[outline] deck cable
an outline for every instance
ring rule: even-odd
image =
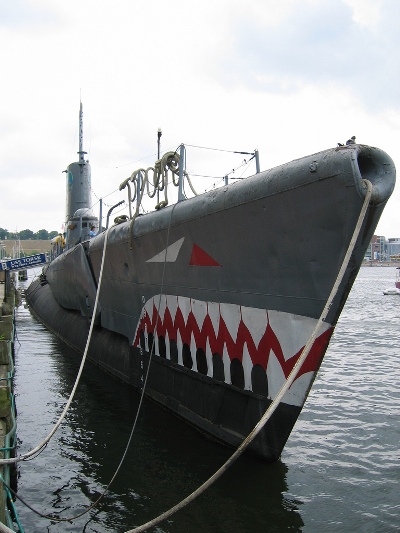
[[[68,400],[59,418],[47,436],[37,446],[26,453],[13,458],[4,459],[0,459],[0,465],[17,463],[26,460],[37,453],[41,451],[44,446],[46,446],[57,430],[63,421],[70,407],[75,395],[86,360],[94,325],[98,303],[101,284],[102,282],[105,254],[107,246],[108,234],[108,229],[105,233],[102,257],[97,292],[88,335],[84,352],[76,379]]]
[[[118,474],[124,462],[132,440],[143,402],[150,369],[152,357],[154,352],[155,339],[153,339],[149,356],[149,363],[147,367],[139,402],[134,421],[125,449],[114,473],[110,480],[98,498],[92,504],[76,515],[69,517],[60,517],[53,514],[46,514],[42,513],[33,507],[22,498],[9,486],[5,482],[0,473],[0,482],[9,490],[12,495],[33,512],[43,518],[60,522],[71,522],[83,516],[96,507],[106,494],[108,490]],[[176,204],[174,204],[172,209],[167,231],[163,269],[161,278],[160,291],[155,328],[156,331],[158,322],[162,296],[163,296],[166,265],[167,259],[167,251],[169,243],[171,223]],[[98,296],[100,292],[105,254],[106,242],[104,244],[102,262],[99,276],[99,280],[95,304],[93,314],[94,317],[97,306]],[[87,348],[91,340],[88,336]],[[89,335],[90,337],[92,332],[90,329]],[[27,460],[25,453],[24,460]],[[107,239],[107,229],[105,240]],[[85,358],[87,353],[85,349]],[[47,446],[47,441],[44,445]],[[83,368],[82,362],[81,367]]]
[[[326,319],[333,301],[336,295],[345,273],[361,230],[372,194],[372,186],[371,182],[367,180],[363,180],[363,186],[367,189],[362,208],[345,256],[335,282],[319,319],[310,337],[294,367],[276,396],[259,421],[242,443],[226,462],[210,477],[199,487],[189,495],[173,507],[146,523],[132,529],[125,531],[125,533],[141,533],[159,524],[193,501],[214,483],[236,460],[245,450],[248,446],[261,431],[276,409],[287,391],[293,383],[306,358],[307,357],[323,323]]]

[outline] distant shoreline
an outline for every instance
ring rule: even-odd
[[[368,261],[364,262],[363,262],[361,266],[364,267],[400,267],[400,262],[396,262],[382,261],[383,262],[377,261]]]
[[[36,253],[43,253],[50,252],[51,248],[51,240],[34,240],[30,239],[28,240],[21,240],[21,251],[26,255],[32,255]],[[383,261],[382,262],[373,260],[375,261],[366,261],[362,263],[361,267],[400,267],[400,261],[393,262]],[[8,239],[10,240],[2,240],[2,243],[5,244],[6,250],[7,255],[10,255],[15,244],[14,240]]]
[[[32,255],[36,253],[43,253],[51,251],[51,240],[36,240],[31,239],[27,240],[20,240],[21,252],[27,255]],[[1,241],[5,246],[7,256],[10,256],[14,247],[17,242],[13,239],[8,239]]]

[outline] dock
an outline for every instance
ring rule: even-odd
[[[15,308],[19,296],[13,284],[13,274],[7,271],[0,271],[0,459],[6,459],[15,456],[16,442],[16,419],[13,389],[14,365]],[[16,464],[2,464],[0,468],[0,531],[22,531],[14,504],[14,498],[8,487],[16,492]]]

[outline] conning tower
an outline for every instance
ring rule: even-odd
[[[91,193],[91,170],[89,161],[85,161],[85,151],[83,151],[83,119],[82,102],[80,102],[79,123],[79,161],[70,164],[65,171],[67,175],[66,184],[66,244],[67,248],[72,246],[89,238],[89,231],[94,225],[96,234],[98,230],[98,219],[93,213],[91,209],[92,202]]]

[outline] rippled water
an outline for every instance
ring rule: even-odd
[[[383,296],[382,290],[394,284],[394,268],[363,267],[360,272],[344,310],[309,398],[279,462],[269,465],[244,456],[200,498],[154,530],[160,533],[229,533],[301,531],[308,532],[363,532],[386,533],[400,531],[400,428],[399,355],[400,296]],[[229,450],[209,440],[151,402],[145,402],[124,466],[99,507],[73,522],[58,523],[38,516],[18,501],[17,508],[26,533],[59,532],[124,532],[151,519],[193,491],[230,456]],[[19,495],[38,511],[68,517],[78,515],[100,494],[111,478],[125,449],[138,403],[138,395],[88,363],[66,421],[46,448],[37,458],[19,465]],[[17,311],[17,327],[15,392],[18,412],[19,453],[27,452],[44,438],[61,412],[72,388],[80,361],[78,355],[64,346],[30,315],[29,311],[21,307]]]

